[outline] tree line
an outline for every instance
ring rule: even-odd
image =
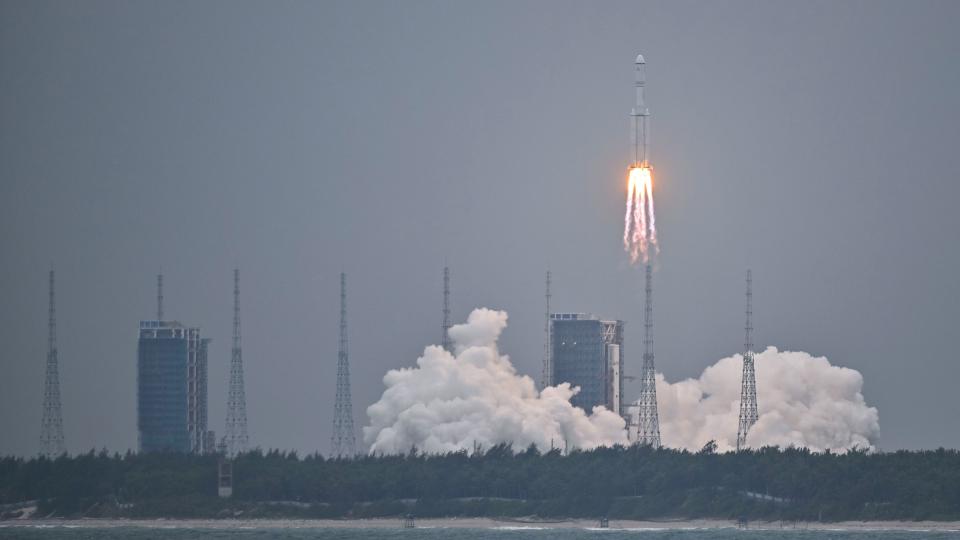
[[[709,443],[701,452],[633,446],[614,446],[564,454],[558,450],[542,453],[534,447],[515,453],[508,445],[432,456],[413,450],[405,455],[360,456],[352,459],[330,459],[318,454],[301,457],[295,452],[254,450],[234,458],[234,496],[228,500],[217,497],[217,465],[222,456],[163,453],[112,455],[105,451],[55,458],[0,457],[0,505],[37,501],[37,516],[170,517],[383,517],[412,513],[418,516],[536,516],[554,518],[607,516],[614,519],[701,518],[812,520],[960,520],[960,454],[957,450],[903,451],[879,454],[858,449],[841,454],[793,448],[766,448],[719,455]]]

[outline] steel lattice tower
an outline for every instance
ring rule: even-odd
[[[41,454],[51,458],[64,454],[66,450],[64,440],[59,379],[58,354],[56,338],[55,285],[55,276],[54,271],[50,269],[49,276],[48,336],[48,346],[45,376],[41,430]]]
[[[333,429],[333,433],[331,437],[331,457],[352,457],[356,455],[356,446],[352,410],[352,404],[348,350],[346,298],[346,274],[341,272],[340,279],[341,291],[338,364],[337,365],[337,380]]]
[[[157,320],[162,322],[163,318],[163,277],[162,273],[157,275]]]
[[[747,269],[746,280],[746,309],[745,346],[744,350],[740,409],[739,416],[739,424],[737,438],[737,451],[746,447],[746,441],[749,430],[756,422],[758,418],[758,413],[752,333],[752,276],[751,271]]]
[[[541,384],[540,386],[541,390],[551,385],[552,381],[551,342],[550,308],[551,292],[551,272],[547,270],[545,282],[545,339],[542,372]]]
[[[231,457],[248,450],[249,439],[248,435],[244,375],[241,341],[241,327],[239,293],[239,269],[234,269],[234,302],[233,325],[233,340],[231,354],[230,381],[229,387],[225,434],[226,450]]]
[[[449,267],[445,266],[443,270],[443,298],[442,321],[442,339],[441,343],[443,348],[453,354],[453,348],[451,339],[449,335],[449,331],[451,327],[449,298],[450,296],[450,276]]]
[[[661,445],[658,413],[653,345],[653,316],[652,293],[652,266],[648,263],[646,267],[644,341],[644,348],[641,378],[641,389],[640,398],[638,403],[637,442],[643,445],[648,445],[656,448]]]

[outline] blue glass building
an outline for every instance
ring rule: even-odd
[[[581,389],[572,399],[572,404],[590,413],[595,405],[603,406],[623,417],[624,411],[622,399],[623,391],[623,350],[624,322],[619,320],[603,320],[583,313],[555,313],[550,315],[551,367],[551,386],[566,382]]]
[[[210,437],[207,433],[207,354],[209,340],[201,337],[199,328],[187,328],[176,321],[140,321],[138,348],[138,417],[139,447],[141,452],[170,451],[200,453],[214,449],[208,447]]]

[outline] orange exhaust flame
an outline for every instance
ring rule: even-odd
[[[655,222],[652,170],[648,167],[630,167],[628,175],[627,200],[624,233],[624,247],[630,257],[631,263],[635,264],[642,259],[644,263],[648,263],[650,259],[658,250]]]

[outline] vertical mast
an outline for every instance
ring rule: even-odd
[[[164,317],[163,306],[163,277],[162,272],[157,275],[157,320],[162,321]]]
[[[655,367],[653,340],[653,308],[652,265],[648,263],[645,269],[645,293],[644,348],[641,378],[641,394],[638,406],[638,424],[637,443],[647,445],[657,448],[661,445],[660,435],[656,388]]]
[[[346,293],[346,273],[340,273],[340,280],[341,291],[340,298],[340,313],[339,346],[337,370],[337,380],[335,404],[334,427],[331,442],[331,457],[352,457],[356,455],[356,446],[353,422],[348,350],[347,328]]]
[[[737,439],[737,451],[746,448],[746,441],[749,430],[757,422],[758,414],[752,332],[753,332],[752,319],[752,272],[747,269],[746,282],[746,310],[745,339],[743,362],[741,398]]]
[[[231,352],[230,379],[228,397],[228,408],[226,422],[226,450],[231,457],[248,450],[249,442],[246,411],[244,370],[242,356],[240,306],[239,271],[237,267],[234,271],[233,339]]]
[[[451,339],[449,335],[449,331],[451,327],[450,314],[450,276],[449,267],[445,266],[443,270],[443,296],[442,319],[442,338],[441,343],[443,348],[448,352],[453,353],[453,348]]]
[[[65,453],[59,380],[58,353],[56,335],[55,286],[55,276],[54,271],[50,269],[49,276],[48,333],[48,345],[45,375],[41,432],[41,454],[53,459]]]
[[[745,335],[745,341],[744,350],[752,356],[753,350],[753,341],[752,334],[753,330],[752,321],[752,272],[748,268],[746,276],[746,286]]]
[[[553,383],[553,375],[551,349],[552,348],[551,337],[550,305],[551,297],[551,273],[548,269],[546,273],[545,288],[545,324],[544,328],[545,336],[544,352],[541,383],[541,390],[549,386]]]

